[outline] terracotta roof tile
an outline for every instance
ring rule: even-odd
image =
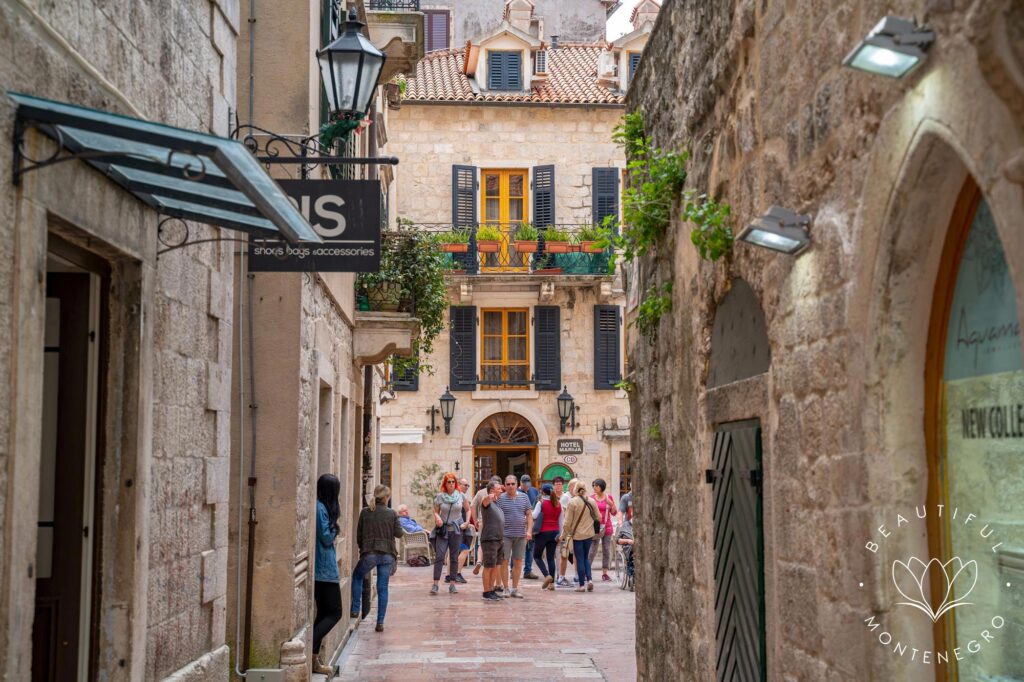
[[[465,49],[461,48],[432,52],[418,62],[415,77],[409,79],[406,93],[403,99],[407,101],[526,102],[542,103],[621,104],[624,100],[624,95],[597,83],[598,60],[604,44],[576,44],[568,43],[547,51],[547,78],[533,78],[531,92],[484,91],[476,94],[463,70]]]

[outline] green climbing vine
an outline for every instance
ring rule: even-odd
[[[613,245],[627,263],[647,253],[666,232],[671,224],[677,201],[682,197],[680,217],[693,225],[690,237],[702,259],[716,261],[731,251],[733,236],[729,222],[730,206],[706,195],[683,189],[686,181],[689,153],[666,150],[655,146],[646,131],[640,110],[625,114],[613,132],[613,141],[625,149],[627,156],[627,182],[623,192],[623,225],[618,230],[615,216],[606,217],[601,227],[604,237],[598,244],[604,246]],[[671,309],[671,282],[660,287],[652,286],[646,292],[635,321],[640,333],[653,342],[660,316]],[[614,272],[615,262],[613,257],[608,270]]]

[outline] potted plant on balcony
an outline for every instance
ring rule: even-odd
[[[548,227],[544,232],[545,251],[554,254],[571,252],[569,232],[553,227]]]
[[[604,252],[604,235],[599,227],[588,224],[581,226],[578,235],[580,250],[584,253],[595,254]]]
[[[496,227],[484,225],[478,228],[476,238],[477,250],[482,253],[495,253],[499,251],[502,238],[501,231]]]
[[[537,242],[539,234],[538,230],[530,223],[524,222],[517,229],[515,235],[515,247],[517,252],[522,253],[536,253],[538,246]]]
[[[449,253],[466,253],[468,250],[468,244],[470,236],[469,231],[456,229],[451,231],[442,232],[437,235],[437,240],[440,245],[442,251]]]

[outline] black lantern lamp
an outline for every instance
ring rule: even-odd
[[[567,392],[567,386],[563,386],[563,391],[557,398],[558,413],[560,420],[560,432],[564,434],[568,423],[573,431],[578,424],[575,420],[575,413],[579,408],[575,405],[574,398]]]
[[[343,27],[343,32],[336,40],[317,52],[322,79],[332,119],[321,128],[321,144],[328,147],[338,138],[348,134],[366,114],[380,77],[386,56],[372,44],[361,30],[366,25],[359,21],[353,7]]]
[[[450,425],[454,415],[456,399],[450,392],[449,388],[446,385],[446,392],[440,397],[441,414],[444,421],[445,433],[450,434]]]

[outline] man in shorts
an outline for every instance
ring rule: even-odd
[[[490,601],[501,601],[501,597],[497,595],[494,589],[499,579],[499,573],[503,565],[507,576],[507,563],[503,551],[504,527],[504,513],[496,501],[502,494],[501,482],[492,480],[488,484],[480,503],[481,512],[479,516],[480,524],[479,532],[481,557],[483,566],[483,599]]]
[[[500,477],[496,476],[492,476],[487,485],[481,488],[472,499],[470,522],[479,535],[482,517],[482,509],[481,505],[482,501],[489,493],[489,483],[496,482],[501,488],[502,482]],[[478,557],[473,571],[474,575],[479,574],[482,568],[482,563]]]
[[[505,480],[505,491],[496,502],[501,508],[504,514],[504,563],[501,568],[500,578],[503,586],[502,597],[523,598],[519,590],[519,584],[523,574],[523,564],[527,543],[532,537],[533,518],[529,497],[518,488],[518,482],[515,475],[509,474]],[[512,565],[512,589],[508,591],[509,569],[509,561]]]

